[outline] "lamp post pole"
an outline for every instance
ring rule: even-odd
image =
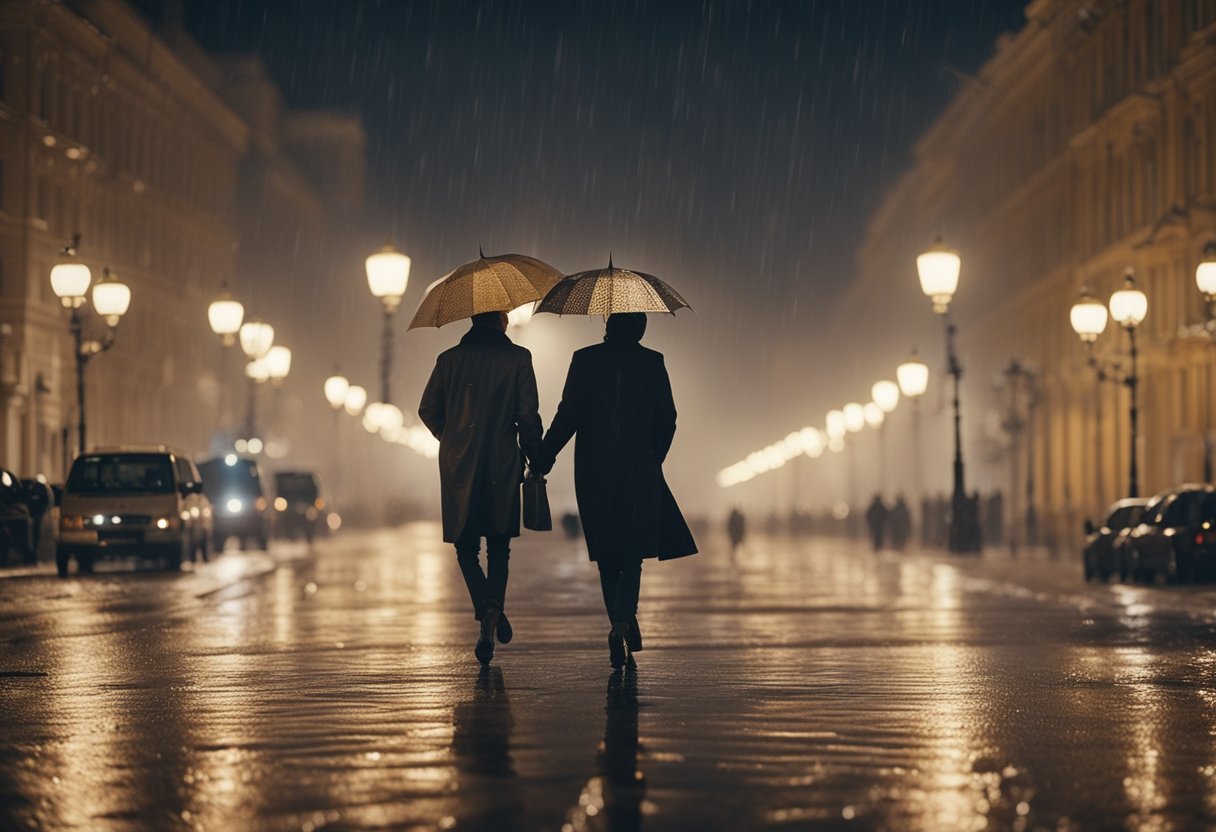
[[[92,299],[94,311],[105,320],[106,330],[102,340],[89,339],[85,337],[82,309],[86,302],[92,278],[89,268],[77,260],[80,235],[75,234],[61,252],[62,260],[51,269],[50,280],[53,289],[65,308],[70,309],[69,331],[72,338],[76,375],[79,453],[87,450],[86,370],[90,358],[112,348],[120,319],[128,311],[131,299],[130,288],[118,280],[109,268],[104,268],[102,280],[92,286]]]
[[[942,316],[945,326],[948,373],[952,378],[952,396],[954,439],[953,482],[949,536],[949,549],[956,553],[978,553],[981,547],[978,512],[978,505],[968,498],[965,486],[965,471],[962,448],[960,391],[963,369],[955,348],[956,328],[949,314],[950,304],[957,289],[961,267],[961,259],[957,251],[947,248],[939,237],[931,248],[917,257],[917,267],[922,290],[932,301],[934,312]]]
[[[914,351],[909,359],[897,367],[896,374],[900,394],[910,400],[912,405],[913,465],[914,498],[920,515],[921,537],[923,543],[927,542],[924,506],[923,457],[921,430],[920,400],[928,388],[929,368]]]
[[[410,258],[387,243],[381,249],[366,258],[365,267],[370,292],[383,304],[383,321],[381,341],[380,372],[380,404],[391,405],[391,392],[390,388],[394,340],[393,335],[393,320],[407,287],[411,262]]]
[[[1129,391],[1129,442],[1128,497],[1139,497],[1140,490],[1137,449],[1139,442],[1138,361],[1139,353],[1135,330],[1146,316],[1148,304],[1146,294],[1137,288],[1133,271],[1129,268],[1125,275],[1123,288],[1113,293],[1109,302],[1109,310],[1083,288],[1079,302],[1073,305],[1070,315],[1071,325],[1088,349],[1088,365],[1095,370],[1099,384],[1108,381],[1126,386]],[[1106,330],[1108,317],[1112,318],[1127,332],[1129,341],[1129,363],[1126,373],[1118,360],[1102,362],[1094,353],[1094,345],[1099,335]]]
[[[1205,320],[1201,330],[1211,340],[1216,334],[1216,317],[1214,317],[1214,305],[1216,305],[1216,239],[1211,239],[1205,244],[1201,258],[1196,266],[1195,275],[1196,284],[1204,299]],[[1213,466],[1211,440],[1210,409],[1211,392],[1209,387],[1205,400],[1205,416],[1203,446],[1204,450],[1203,471],[1204,482],[1213,482]]]

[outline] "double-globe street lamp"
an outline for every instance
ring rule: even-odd
[[[117,326],[130,307],[131,291],[109,268],[104,268],[102,280],[92,285],[92,275],[88,266],[77,260],[80,235],[76,234],[62,251],[63,259],[52,268],[50,278],[52,289],[65,307],[71,310],[69,329],[73,339],[77,377],[78,432],[79,453],[87,451],[86,392],[85,375],[87,364],[92,357],[111,348],[115,339]],[[93,310],[105,320],[106,330],[101,340],[85,338],[84,323],[81,309],[86,304],[91,283]]]
[[[1147,314],[1148,302],[1145,293],[1137,288],[1133,271],[1129,268],[1125,274],[1123,287],[1111,295],[1109,302],[1109,316],[1107,307],[1093,297],[1087,289],[1083,289],[1080,300],[1072,306],[1070,313],[1071,326],[1088,349],[1088,365],[1095,370],[1098,383],[1110,382],[1126,386],[1129,391],[1129,417],[1130,435],[1127,497],[1139,497],[1138,456],[1138,349],[1136,341],[1136,330]],[[1125,371],[1120,360],[1102,361],[1094,354],[1094,343],[1107,327],[1108,317],[1113,319],[1127,332],[1129,348],[1129,362]],[[1098,455],[1100,460],[1102,450],[1099,446]]]
[[[942,317],[945,325],[948,371],[953,380],[952,394],[954,441],[953,481],[949,535],[949,550],[958,553],[977,553],[981,546],[978,517],[978,507],[967,496],[965,486],[965,470],[962,449],[960,391],[963,369],[955,348],[956,327],[950,316],[950,305],[958,287],[961,265],[961,259],[958,252],[947,247],[939,237],[932,247],[917,257],[917,269],[923,293],[930,298],[934,312]]]
[[[256,388],[259,383],[263,383],[269,379],[269,370],[264,361],[274,345],[274,329],[272,325],[258,319],[252,318],[243,323],[238,330],[239,344],[247,360],[245,374],[249,381],[247,413],[245,426],[246,442],[257,438],[256,423]]]
[[[1216,337],[1216,240],[1211,240],[1206,243],[1202,257],[1196,267],[1195,274],[1196,285],[1204,299],[1205,309],[1205,320],[1202,326],[1203,333],[1210,339]],[[1213,464],[1211,448],[1211,434],[1210,425],[1205,426],[1203,473],[1204,482],[1213,482]]]
[[[404,423],[404,416],[401,410],[392,404],[390,385],[391,381],[393,350],[393,319],[407,288],[411,259],[387,242],[381,249],[366,258],[365,266],[368,285],[373,296],[381,302],[384,312],[381,345],[380,368],[380,401],[369,404],[364,411],[364,426],[369,432],[376,433],[382,431],[390,433],[400,431]]]

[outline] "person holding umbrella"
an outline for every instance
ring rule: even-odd
[[[612,267],[607,268],[565,278],[545,298],[536,311],[563,314],[606,314],[605,341],[574,353],[559,408],[543,443],[541,456],[533,466],[533,475],[545,476],[568,441],[576,435],[575,480],[577,502],[589,555],[599,569],[603,601],[612,627],[608,639],[611,666],[621,668],[644,646],[637,616],[643,559],[667,559],[696,554],[696,544],[663,477],[662,466],[674,439],[677,415],[663,355],[640,345],[647,323],[646,312],[672,312],[687,305],[676,292],[655,277]]]
[[[512,639],[513,631],[504,611],[511,538],[520,536],[520,484],[523,478],[524,456],[534,462],[541,454],[542,427],[536,382],[530,351],[512,343],[506,334],[507,311],[540,298],[562,275],[541,261],[514,255],[482,258],[461,267],[430,287],[409,328],[440,325],[471,316],[472,325],[459,344],[439,356],[418,408],[419,418],[440,442],[439,461],[444,542],[452,543],[480,628],[474,653],[483,667],[493,659],[495,638],[504,645]],[[482,537],[486,538],[487,566],[483,573],[479,558]]]

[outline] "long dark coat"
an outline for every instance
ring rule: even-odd
[[[529,350],[513,344],[503,332],[476,326],[465,335],[459,345],[440,354],[417,411],[422,421],[440,442],[439,460],[444,541],[455,543],[463,534],[520,536],[520,485],[523,473],[523,453],[535,460],[540,452],[542,424],[539,414],[536,381]]]
[[[544,459],[552,460],[576,433],[575,478],[577,501],[590,557],[594,561],[619,561],[658,557],[663,560],[694,554],[698,551],[689,529],[665,481],[661,467],[673,442],[676,426],[676,413],[669,379],[662,355],[633,342],[607,341],[574,353],[559,408],[543,444]]]

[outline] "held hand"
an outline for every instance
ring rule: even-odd
[[[554,461],[549,459],[539,458],[541,459],[529,460],[528,475],[535,477],[542,478],[546,477],[554,465]]]

